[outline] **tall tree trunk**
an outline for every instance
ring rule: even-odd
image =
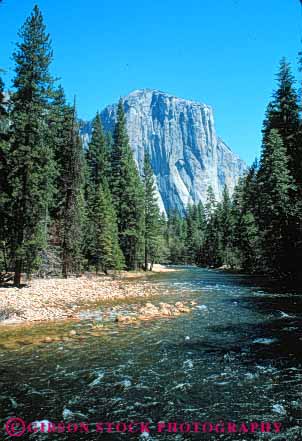
[[[66,252],[64,248],[62,258],[62,273],[63,277],[67,279],[68,277],[68,257]]]
[[[21,283],[22,264],[22,260],[18,259],[15,264],[14,282],[14,284],[15,286],[20,287]]]
[[[153,270],[154,260],[152,260],[150,266],[150,272],[154,271]]]
[[[145,258],[144,271],[147,271],[148,269],[148,256],[147,247],[145,243],[145,256],[144,256]]]

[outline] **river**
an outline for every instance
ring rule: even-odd
[[[88,421],[91,425],[88,433],[25,433],[21,439],[90,440],[130,440],[134,439],[155,440],[264,440],[292,441],[301,439],[302,407],[302,334],[301,327],[302,309],[301,292],[286,292],[265,286],[263,280],[211,270],[187,267],[177,272],[158,274],[146,279],[160,288],[161,295],[152,298],[152,302],[187,300],[197,302],[197,307],[190,313],[177,317],[121,326],[114,323],[114,318],[97,331],[92,331],[91,323],[102,325],[103,320],[101,306],[92,314],[84,314],[80,322],[48,324],[2,330],[0,338],[0,418],[3,423],[12,417],[19,417],[26,421]],[[168,422],[235,422],[239,426],[241,422],[282,422],[281,433],[225,433],[207,432],[169,433],[164,430],[160,434],[156,428],[159,421]],[[97,433],[94,424],[101,421],[106,422],[136,421],[149,422],[150,433]],[[48,344],[36,342],[37,336],[67,334],[72,329],[76,329],[77,337]],[[2,427],[0,431],[0,439],[11,439]],[[128,304],[120,304],[127,311]]]

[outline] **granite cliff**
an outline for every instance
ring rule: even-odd
[[[215,128],[212,108],[204,104],[175,97],[157,90],[146,89],[133,91],[123,99],[129,138],[140,172],[143,164],[144,152],[149,152],[156,182],[161,209],[167,211],[176,208],[183,212],[186,206],[191,203],[205,202],[207,190],[211,184],[218,201],[226,184],[231,194],[246,166],[243,161],[217,136]],[[117,105],[112,105],[107,107],[101,112],[101,116],[105,131],[112,131],[115,123]],[[83,130],[83,135],[89,137],[91,124],[87,124]]]

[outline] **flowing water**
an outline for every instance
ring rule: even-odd
[[[180,300],[197,301],[197,307],[190,313],[174,318],[168,318],[128,325],[119,325],[110,320],[103,326],[102,306],[91,314],[84,313],[81,322],[73,322],[4,329],[0,338],[0,422],[16,416],[27,421],[86,421],[90,423],[90,433],[25,433],[21,439],[140,440],[254,440],[270,439],[287,441],[302,440],[302,333],[301,329],[302,309],[301,293],[264,288],[261,280],[212,270],[185,268],[179,272],[156,274],[145,283],[157,284],[161,294],[151,299],[154,304],[163,301],[172,303]],[[158,421],[171,422],[207,422],[232,421],[237,424],[261,421],[282,423],[281,433],[209,433],[181,432],[178,428],[176,433],[156,432]],[[136,421],[149,422],[150,433],[132,434],[128,432],[96,433],[95,422],[107,422]],[[41,336],[60,336],[61,341],[41,344]],[[71,329],[76,330],[76,336],[62,340],[62,336],[68,336]],[[0,439],[11,439],[1,427]],[[121,302],[119,306],[127,311],[128,304]]]

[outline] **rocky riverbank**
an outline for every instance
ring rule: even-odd
[[[0,324],[4,325],[11,324],[57,320],[78,319],[80,311],[92,308],[98,303],[131,298],[149,297],[157,294],[158,288],[146,281],[140,278],[136,281],[128,282],[129,274],[123,273],[117,278],[114,277],[96,276],[89,274],[78,278],[60,279],[35,279],[28,283],[28,285],[21,289],[10,287],[0,288]],[[156,266],[156,272],[161,272],[173,270],[162,266]],[[130,273],[132,278],[136,276],[145,275],[147,273]]]
[[[164,303],[166,302],[160,302],[158,307],[151,302],[147,302],[143,307],[134,308],[134,312],[130,315],[126,314],[117,314],[115,320],[116,322],[121,323],[131,323],[144,320],[149,320],[157,318],[168,317],[175,317],[185,313],[189,313],[197,304],[195,301],[187,302],[181,302],[179,301],[174,304]]]

